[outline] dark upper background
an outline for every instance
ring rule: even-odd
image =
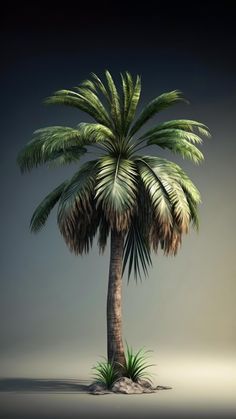
[[[210,127],[214,139],[204,143],[203,150],[207,160],[200,168],[179,160],[193,178],[202,193],[200,236],[190,234],[177,259],[155,258],[154,266],[150,273],[150,280],[137,287],[132,284],[124,291],[125,336],[138,347],[144,343],[151,347],[186,348],[192,345],[198,349],[230,350],[235,347],[235,241],[234,222],[236,206],[235,191],[235,114],[236,96],[235,9],[226,2],[214,6],[191,3],[187,6],[180,3],[163,5],[146,3],[132,8],[118,2],[112,11],[110,4],[67,6],[51,7],[40,2],[27,4],[11,5],[1,12],[1,182],[1,227],[0,332],[1,336],[0,353],[4,362],[4,374],[19,371],[19,355],[25,372],[24,353],[29,365],[39,366],[41,361],[29,361],[34,355],[52,352],[52,361],[60,350],[67,355],[79,351],[83,354],[92,353],[93,357],[105,352],[105,294],[107,277],[108,251],[102,259],[95,250],[86,258],[79,259],[69,254],[56,228],[55,216],[49,219],[47,228],[38,236],[29,235],[28,225],[33,210],[43,196],[74,170],[66,169],[51,171],[41,168],[22,178],[16,165],[16,155],[35,129],[43,126],[60,124],[73,125],[85,118],[83,113],[71,109],[44,107],[41,101],[56,89],[72,87],[88,76],[91,71],[101,74],[106,67],[117,77],[120,71],[128,70],[142,75],[143,85],[142,104],[162,92],[179,87],[191,101],[191,107],[179,106],[165,112],[161,117],[165,119],[183,117],[202,120]],[[145,323],[154,317],[156,326],[151,334]],[[145,317],[141,308],[144,300],[145,304]]]
[[[75,52],[79,49],[92,48],[104,49],[108,48],[130,50],[139,50],[140,56],[145,48],[171,47],[187,52],[191,52],[213,64],[225,69],[235,71],[235,6],[227,2],[212,5],[205,2],[204,6],[195,4],[186,6],[183,2],[176,2],[163,4],[163,2],[147,3],[147,8],[133,7],[120,3],[112,10],[112,2],[101,3],[95,6],[88,1],[87,5],[78,3],[77,7],[72,5],[55,6],[45,5],[41,2],[10,6],[1,11],[1,29],[5,43],[3,53],[4,59],[2,63],[3,68],[8,66],[12,61],[25,59],[27,57],[37,54],[55,51],[64,52]]]

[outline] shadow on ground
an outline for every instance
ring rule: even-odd
[[[91,383],[89,380],[63,379],[47,379],[25,378],[2,378],[0,381],[0,392],[47,392],[82,392],[87,393],[89,392],[88,388]]]

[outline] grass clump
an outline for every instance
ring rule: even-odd
[[[107,389],[110,389],[118,377],[118,372],[112,363],[111,363],[106,360],[105,361],[97,362],[97,364],[92,368],[95,370],[94,379],[95,379],[97,383],[104,385]]]
[[[136,382],[140,379],[145,379],[149,381],[151,381],[150,376],[151,374],[146,370],[150,367],[155,365],[153,364],[149,364],[147,360],[149,357],[150,350],[146,350],[142,348],[138,351],[135,353],[131,347],[130,348],[126,342],[127,349],[126,350],[126,364],[124,367],[124,376],[125,376],[131,379],[135,382]]]

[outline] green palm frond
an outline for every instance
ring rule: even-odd
[[[97,143],[103,142],[105,139],[113,141],[115,141],[115,136],[112,130],[102,124],[92,123],[79,123],[77,126],[81,140],[84,144]]]
[[[133,92],[133,80],[131,76],[127,71],[124,75],[121,73],[122,88],[123,92],[122,96],[123,102],[123,123],[126,123],[128,112],[132,96]]]
[[[177,181],[173,181],[173,179],[170,179],[167,175],[163,176],[159,173],[158,174],[158,168],[156,171],[164,187],[168,194],[169,199],[172,206],[172,211],[174,222],[178,227],[179,232],[182,234],[183,232],[186,233],[188,232],[190,221],[190,211],[187,199],[185,194],[181,186]]]
[[[59,200],[67,184],[67,181],[66,181],[62,183],[44,198],[44,199],[38,206],[34,212],[32,216],[30,224],[31,230],[32,232],[37,233],[45,224],[51,211]]]
[[[106,69],[105,73],[107,81],[110,97],[111,113],[114,124],[115,127],[118,134],[122,134],[121,133],[122,122],[121,117],[120,98],[115,84],[113,79],[109,71],[107,70]]]
[[[199,229],[199,225],[198,206],[201,202],[201,198],[200,193],[196,187],[185,172],[178,165],[173,163],[174,162],[168,162],[168,164],[169,168],[167,169],[168,171],[171,166],[171,169],[172,175],[170,174],[175,180],[177,180],[185,194],[187,200],[190,213],[190,219],[192,223],[193,227],[195,227],[197,231]],[[166,167],[166,163],[163,165]]]
[[[96,89],[98,89],[106,99],[109,105],[111,104],[111,101],[109,93],[105,86],[101,80],[95,73],[91,73],[92,79],[93,77],[93,82],[92,82]]]
[[[116,157],[110,156],[104,156],[99,161],[98,167],[97,182],[95,189],[96,192],[95,197],[97,201],[101,206],[107,219],[110,220],[111,226],[117,228],[117,230],[122,230],[126,228],[129,221],[130,215],[135,204],[136,190],[136,172],[134,163],[131,160],[125,159],[120,156]]]
[[[157,145],[164,149],[168,149],[177,154],[180,154],[183,158],[187,158],[197,164],[201,162],[204,158],[204,157],[200,150],[193,144],[189,141],[201,143],[201,139],[196,134],[174,129],[168,130],[167,129],[155,133],[150,136],[147,142],[147,145]]]
[[[114,152],[115,148],[116,138],[112,130],[109,128],[101,124],[91,123],[80,123],[77,127],[80,133],[80,140],[82,144],[87,145],[100,144],[105,150],[109,151]]]
[[[77,146],[78,154],[78,160],[80,156],[86,152],[86,150],[83,146],[84,144],[80,143],[79,138],[79,133],[78,129],[68,127],[58,126],[53,126],[40,129],[35,131],[33,135],[33,139],[29,142],[26,145],[20,152],[18,155],[17,161],[20,167],[22,172],[29,171],[33,168],[52,160],[53,156],[58,152],[60,153],[62,150],[69,149],[73,146]]]
[[[162,213],[159,209],[159,205],[163,201],[159,201],[159,184],[161,184],[164,191],[165,191],[166,201],[168,201],[168,207],[171,213],[172,218],[171,222],[169,221],[169,231],[171,231],[171,227],[176,224],[181,234],[188,231],[190,220],[190,210],[185,193],[177,176],[173,176],[174,168],[170,172],[171,164],[169,162],[169,170],[163,170],[163,159],[147,156],[140,158],[142,164],[146,165],[145,169],[141,167],[143,180],[146,180],[146,186],[147,186],[151,197],[155,197],[153,201],[154,206],[154,210],[157,211],[159,222],[164,223],[168,223],[164,213],[164,219]],[[176,167],[174,171],[178,171]],[[154,183],[156,178],[156,184]],[[185,181],[187,182],[187,177]],[[195,194],[196,190],[194,190]]]
[[[124,135],[127,135],[129,129],[132,122],[134,118],[137,106],[139,101],[141,90],[141,80],[140,76],[137,76],[136,81],[134,86],[133,81],[131,75],[127,72],[123,75],[121,74],[122,83],[123,91],[123,113]]]
[[[92,92],[97,93],[97,89],[95,83],[91,80],[87,79],[83,81],[82,81],[79,86],[80,87],[84,87],[91,90]]]
[[[91,88],[89,87],[83,86],[79,86],[75,88],[77,92],[93,106],[99,114],[101,119],[101,123],[110,125],[111,122],[110,117],[105,107],[102,102],[99,98],[95,89],[91,90]]]
[[[190,211],[191,219],[192,224],[194,228],[198,231],[199,229],[199,221],[198,208],[198,204],[193,200],[191,195],[188,192],[188,191],[183,188],[184,191],[187,199]]]
[[[173,129],[152,130],[148,131],[151,133],[148,136],[147,133],[139,138],[142,139],[146,139],[146,140],[151,142],[153,140],[161,140],[167,138],[167,139],[171,138],[177,140],[181,140],[183,139],[191,143],[196,144],[201,144],[202,140],[197,134],[180,129],[175,129],[171,128]],[[150,132],[153,131],[152,133]]]
[[[87,151],[87,149],[83,147],[82,148],[78,146],[72,146],[65,149],[61,149],[57,151],[50,153],[47,160],[48,166],[53,168],[54,167],[60,167],[73,163],[78,163],[80,159]]]
[[[180,166],[173,162],[163,158],[155,157],[150,157],[150,156],[147,158],[152,159],[154,165],[159,167],[158,168],[158,172],[163,176],[168,175],[168,178],[174,181],[175,182],[177,181],[186,192],[190,195],[192,200],[198,205],[201,201],[200,193],[196,187],[186,173]]]
[[[173,225],[173,219],[172,208],[168,193],[162,181],[156,172],[156,167],[148,157],[143,157],[141,158],[137,158],[137,164],[141,179],[149,195],[154,216],[160,223],[160,232],[162,235],[164,237],[168,235]]]
[[[130,137],[131,137],[149,120],[157,113],[164,109],[177,103],[186,101],[183,96],[181,92],[178,90],[173,90],[175,91],[168,92],[161,95],[154,99],[146,105],[141,113],[135,122],[130,131]]]
[[[103,148],[113,150],[114,136],[113,132],[108,128],[101,124],[89,123],[81,123],[75,128],[60,126],[53,126],[40,129],[35,131],[33,135],[33,139],[28,143],[26,145],[18,155],[18,163],[22,171],[29,171],[33,168],[51,161],[51,164],[55,158],[55,164],[59,165],[60,161],[63,164],[75,161],[79,161],[80,157],[88,151],[84,146],[98,143],[102,144]]]
[[[180,130],[188,132],[192,132],[195,130],[200,134],[207,137],[211,137],[210,136],[209,128],[204,124],[197,121],[191,120],[179,119],[177,120],[172,120],[160,123],[153,128],[149,130],[140,137],[140,139],[150,137],[151,135],[163,130],[168,129]],[[197,142],[201,142],[198,138]],[[192,141],[191,138],[190,141]]]
[[[94,160],[83,164],[79,171],[76,173],[68,183],[60,198],[58,209],[58,226],[67,244],[72,251],[77,254],[81,254],[88,251],[94,237],[99,224],[100,217],[99,212],[95,207],[94,196],[94,190],[96,179],[97,168],[98,160]]]
[[[85,112],[94,118],[98,122],[110,128],[111,126],[111,122],[108,114],[105,108],[99,99],[98,96],[89,89],[84,88],[76,88],[81,90],[78,92],[71,90],[60,90],[55,92],[52,96],[48,97],[45,101],[46,104],[61,104],[71,106],[79,109]]]

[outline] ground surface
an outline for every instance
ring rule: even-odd
[[[158,385],[172,386],[173,390],[159,391],[153,394],[131,395],[110,394],[101,396],[87,394],[87,387],[91,381],[86,376],[77,378],[41,378],[35,377],[31,378],[9,377],[0,379],[0,419],[41,419],[110,418],[122,417],[129,418],[201,418],[236,417],[236,359],[224,357],[222,358],[192,359],[180,358],[176,359],[162,358],[161,364],[156,367],[156,375],[153,380]]]

